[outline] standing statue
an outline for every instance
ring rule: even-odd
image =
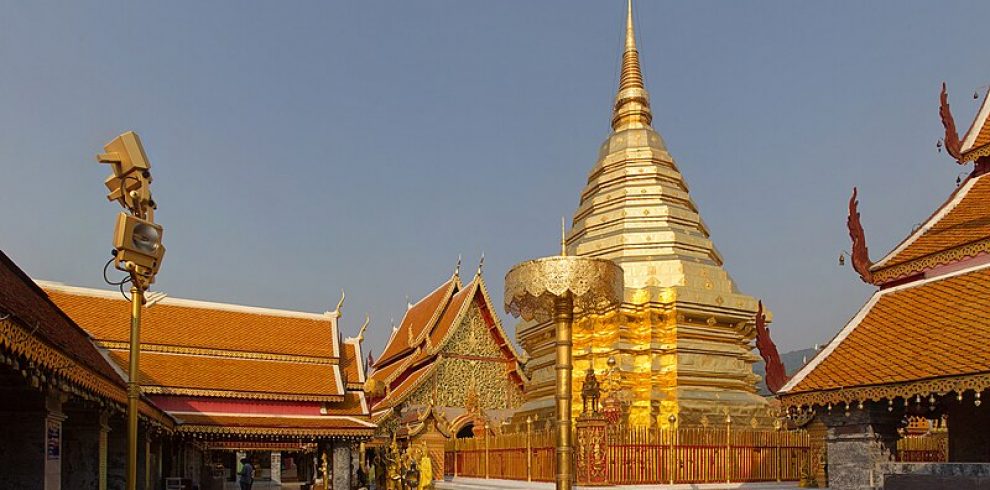
[[[419,481],[418,490],[425,490],[433,488],[433,478],[432,462],[427,445],[423,443],[419,467],[420,472],[419,475]]]

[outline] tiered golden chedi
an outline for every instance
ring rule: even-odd
[[[769,422],[766,399],[758,395],[752,365],[759,358],[752,353],[753,321],[758,304],[755,298],[739,293],[726,271],[682,177],[662,138],[651,126],[653,116],[641,72],[630,6],[628,13],[621,77],[611,123],[613,131],[600,148],[598,160],[591,172],[566,241],[568,253],[612,259],[624,269],[625,290],[623,303],[612,314],[587,317],[574,325],[574,393],[579,393],[581,380],[591,361],[600,375],[604,373],[609,356],[617,360],[629,424],[639,426],[668,425],[672,414],[678,425],[723,425],[728,413],[734,424],[765,425]],[[517,337],[529,356],[527,401],[518,414],[549,416],[553,406],[553,324],[528,322],[517,326]]]

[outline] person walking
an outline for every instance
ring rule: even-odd
[[[241,459],[242,467],[239,475],[239,479],[241,490],[251,490],[253,483],[253,475],[254,469],[248,458]]]

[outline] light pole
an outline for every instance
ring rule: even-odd
[[[556,386],[555,395],[557,424],[556,443],[556,490],[571,490],[573,477],[571,466],[573,448],[571,427],[572,375],[572,327],[575,308],[582,313],[601,311],[609,308],[622,299],[623,287],[623,273],[621,268],[609,260],[586,257],[567,256],[563,246],[561,256],[548,257],[529,261],[518,264],[509,271],[505,280],[505,309],[513,315],[528,320],[536,319],[540,321],[553,320],[556,330]]]
[[[126,490],[137,490],[138,423],[140,388],[138,380],[139,368],[141,308],[144,303],[144,293],[153,282],[166,252],[161,240],[163,228],[154,222],[154,212],[157,206],[151,196],[150,185],[152,181],[149,162],[137,134],[128,130],[104,146],[105,152],[96,156],[100,163],[110,164],[113,173],[104,183],[109,190],[108,199],[119,203],[126,210],[118,215],[114,235],[114,255],[107,267],[112,261],[116,269],[128,273],[128,279],[110,284],[119,285],[122,291],[127,282],[131,282],[130,339],[128,382]]]

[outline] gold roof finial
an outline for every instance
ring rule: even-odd
[[[632,9],[632,0],[628,0],[625,43],[619,87],[615,102],[612,121],[613,130],[618,131],[631,128],[647,127],[651,124],[652,118],[649,102],[649,97],[644,85],[636,43]]]
[[[365,332],[367,328],[370,323],[370,314],[366,314],[365,320],[358,333],[357,338],[359,342],[363,342]]]
[[[565,217],[562,216],[561,221],[561,256],[567,256],[566,249],[566,232]]]

